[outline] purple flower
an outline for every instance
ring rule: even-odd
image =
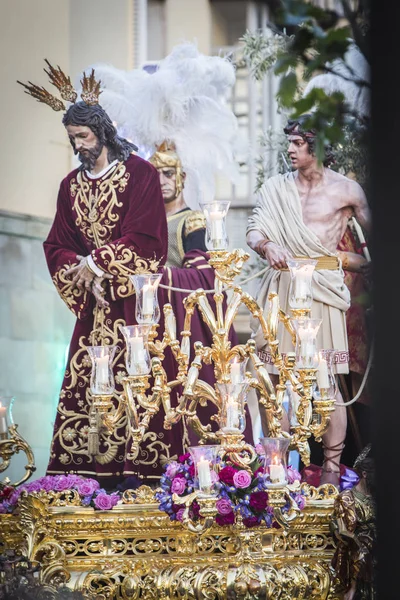
[[[186,453],[182,455],[181,454],[178,458],[178,461],[181,463],[183,463],[190,459],[190,453]]]
[[[115,504],[113,503],[113,499],[106,493],[100,493],[94,498],[94,502],[95,508],[96,508],[100,510],[110,510]]]
[[[299,509],[302,510],[303,510],[306,504],[306,502],[305,497],[301,494],[296,494],[294,497],[294,499],[297,504]]]
[[[194,517],[199,517],[200,505],[196,502],[198,501],[194,501],[191,506],[191,510],[193,514]]]
[[[100,486],[99,482],[93,479],[84,479],[77,484],[75,486],[78,492],[81,496],[87,496],[91,495],[100,488]]]
[[[295,482],[296,481],[301,481],[301,474],[295,469],[291,466],[288,466],[287,471],[288,479],[288,483],[291,484]]]
[[[257,517],[255,516],[249,516],[251,517],[243,518],[243,524],[248,528],[256,526],[259,524],[259,521]]]
[[[178,476],[173,479],[171,486],[171,493],[175,493],[179,495],[183,493],[185,491],[186,487],[186,480],[183,476]]]
[[[165,472],[166,476],[170,479],[173,479],[177,473],[180,467],[179,463],[175,461],[173,461],[167,465]]]
[[[240,470],[235,473],[233,477],[233,482],[236,488],[245,488],[249,486],[252,480],[251,476],[248,472],[244,470]]]
[[[225,466],[225,467],[221,469],[218,475],[219,475],[219,480],[226,484],[230,486],[232,486],[234,482],[233,480],[234,476],[238,471],[234,467],[230,466]]]
[[[231,503],[228,499],[224,498],[220,498],[216,503],[216,507],[220,515],[226,515],[232,512],[232,507]]]
[[[255,449],[258,455],[265,455],[265,451],[263,446],[261,445],[263,444],[256,444],[255,447]]]
[[[23,487],[29,493],[36,492],[42,490],[42,487],[40,481],[36,480],[32,482]]]
[[[183,515],[185,511],[185,508],[180,508],[178,512],[176,514],[176,519],[181,522],[183,521]]]
[[[268,499],[268,493],[264,491],[256,491],[251,494],[250,497],[249,505],[253,510],[261,512],[262,511],[267,507]]]
[[[70,489],[72,489],[76,483],[76,476],[72,475],[58,475],[60,476],[55,476],[54,481],[54,488],[52,488],[56,491],[64,491]]]
[[[233,511],[231,512],[223,515],[219,514],[217,514],[215,519],[217,524],[221,526],[225,526],[233,524],[235,520],[235,515]]]

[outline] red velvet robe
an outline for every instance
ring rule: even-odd
[[[122,419],[113,434],[101,434],[100,457],[96,460],[88,454],[88,416],[91,400],[89,384],[91,368],[86,345],[118,345],[114,363],[117,394],[122,391],[121,378],[125,373],[124,344],[118,325],[135,324],[135,301],[128,275],[146,268],[155,270],[165,262],[167,255],[167,225],[158,174],[153,165],[132,154],[125,162],[119,162],[100,178],[90,179],[84,171],[74,170],[61,183],[54,222],[44,245],[47,264],[54,283],[60,295],[77,318],[69,349],[68,361],[59,400],[47,473],[75,473],[108,481],[116,481],[122,476],[140,472],[145,475],[153,472],[162,452],[167,452],[163,431],[148,435],[143,441],[139,465],[129,464],[126,460],[126,419]],[[104,311],[96,307],[93,295],[85,291],[79,291],[65,275],[66,268],[78,264],[77,255],[89,255],[101,269],[113,275],[113,280],[107,284],[105,298],[111,303]]]

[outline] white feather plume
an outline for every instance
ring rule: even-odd
[[[174,143],[186,174],[185,189],[185,201],[194,208],[198,208],[198,202],[214,195],[216,174],[221,173],[232,181],[237,181],[239,174],[235,151],[240,145],[237,120],[227,103],[228,96],[235,82],[235,70],[231,62],[225,58],[201,54],[193,43],[184,43],[175,47],[169,55],[159,62],[154,73],[149,73],[143,69],[124,71],[107,64],[92,64],[88,69],[94,68],[96,79],[101,79],[100,103],[112,120],[116,122],[119,133],[139,146],[141,155],[147,158],[154,152],[155,146],[167,139]]]
[[[325,74],[314,76],[307,85],[303,93],[303,96],[307,95],[313,88],[321,88],[329,95],[335,92],[342,92],[346,101],[349,105],[361,118],[368,117],[370,113],[370,95],[368,86],[360,86],[353,82],[344,79],[340,75],[353,79],[355,78],[366,82],[370,82],[370,69],[367,61],[356,44],[351,43],[348,50],[345,55],[343,60],[334,61],[330,66],[339,75]]]

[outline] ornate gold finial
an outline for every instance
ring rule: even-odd
[[[62,101],[57,98],[51,94],[44,88],[33,84],[29,81],[27,85],[17,80],[17,82],[25,88],[26,88],[25,92],[40,102],[44,103],[51,107],[53,110],[58,111],[65,110],[65,106]]]
[[[77,94],[72,85],[70,77],[65,74],[58,65],[57,69],[52,66],[46,58],[45,61],[49,68],[49,72],[48,70],[44,69],[49,78],[51,83],[60,91],[60,94],[63,99],[74,104],[77,98]]]
[[[93,68],[89,77],[87,77],[85,71],[83,74],[83,78],[81,82],[82,87],[81,98],[85,103],[92,106],[98,104],[99,100],[99,96],[101,92],[100,87],[101,82],[100,80],[97,82],[94,75],[94,70]]]

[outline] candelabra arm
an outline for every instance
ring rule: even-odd
[[[284,312],[280,307],[279,309],[279,319],[283,324],[291,336],[293,345],[295,346],[296,344],[296,332],[291,321],[291,317]]]
[[[5,471],[9,466],[12,456],[19,453],[20,451],[24,452],[27,458],[28,462],[25,466],[25,473],[23,477],[15,483],[7,484],[16,487],[27,481],[36,470],[34,455],[31,447],[30,446],[17,430],[18,426],[17,424],[9,425],[8,432],[9,437],[6,439],[0,439],[0,472]]]
[[[101,421],[103,426],[107,429],[109,433],[112,433],[115,427],[115,426],[124,415],[126,411],[126,399],[124,394],[121,394],[118,398],[118,405],[115,411],[101,414]]]
[[[291,486],[282,486],[275,488],[269,488],[268,493],[269,503],[272,507],[274,512],[274,516],[276,520],[283,528],[287,529],[292,521],[298,517],[301,512],[297,504],[288,491]],[[283,507],[288,504],[287,510],[283,511]],[[296,487],[300,488],[300,484]]]
[[[314,400],[313,406],[315,414],[315,419],[310,425],[310,429],[315,438],[317,442],[321,442],[323,434],[327,431],[330,421],[330,417],[331,413],[335,410],[335,398],[329,398],[325,392],[325,398],[323,397],[319,400]]]
[[[185,528],[192,533],[197,534],[201,534],[207,531],[214,525],[217,513],[216,502],[218,497],[212,496],[207,496],[201,493],[200,490],[196,490],[188,495],[183,497],[173,494],[172,497],[174,504],[181,505],[185,505],[185,509],[182,518],[182,523]],[[197,523],[194,523],[189,514],[190,506],[195,499],[200,506],[199,514],[205,519]]]
[[[235,287],[232,296],[229,301],[225,314],[224,327],[225,331],[229,332],[241,303],[242,303],[242,297],[243,293],[240,288]]]

